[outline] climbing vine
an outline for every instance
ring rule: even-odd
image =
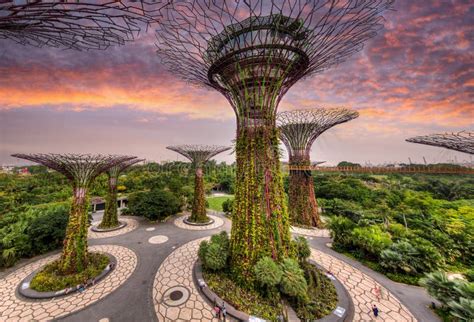
[[[108,190],[105,207],[104,214],[101,222],[98,227],[102,229],[113,228],[119,226],[118,214],[117,205],[117,179],[109,175]]]
[[[195,176],[194,197],[192,211],[191,215],[189,219],[190,221],[195,222],[201,223],[208,222],[209,218],[206,212],[205,197],[204,188],[203,171],[201,167],[196,167],[195,172]]]

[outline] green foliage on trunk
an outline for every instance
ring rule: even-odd
[[[70,274],[80,273],[86,268],[88,263],[87,248],[88,244],[87,240],[88,218],[88,206],[87,189],[83,188],[75,188],[76,193],[71,208],[68,224],[66,230],[66,235],[63,244],[64,245],[59,267],[60,272],[65,275]]]
[[[320,227],[322,226],[321,220],[319,215],[317,202],[315,196],[313,179],[310,171],[298,170],[290,170],[289,181],[289,211],[292,224],[307,226]]]
[[[106,199],[104,214],[101,222],[98,227],[102,229],[114,228],[119,226],[118,214],[117,203],[117,178],[109,178],[109,186]]]
[[[209,217],[207,216],[205,194],[204,187],[203,172],[202,168],[198,167],[195,170],[195,176],[194,195],[192,211],[189,221],[199,223],[204,223],[209,221]]]
[[[277,129],[273,126],[259,126],[255,127],[239,127],[236,144],[237,164],[237,172],[235,200],[233,206],[231,242],[231,264],[232,270],[238,280],[243,283],[250,283],[253,279],[253,266],[261,258],[267,256],[277,261],[289,255],[290,245],[289,220],[286,207],[283,187],[280,170]]]

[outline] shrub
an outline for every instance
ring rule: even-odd
[[[224,212],[228,215],[232,214],[233,209],[234,199],[226,199],[222,204],[222,208]]]
[[[307,290],[308,286],[304,275],[304,271],[300,268],[298,263],[295,259],[285,258],[281,264],[281,268],[283,273],[280,285],[281,285],[281,291],[285,294],[289,296],[294,297],[303,302],[307,301]]]
[[[466,279],[470,282],[474,282],[474,269],[471,269],[466,272],[465,273]]]
[[[331,237],[333,238],[333,242],[336,247],[348,247],[352,244],[352,240],[351,236],[352,232],[356,225],[353,221],[347,218],[340,216],[335,216],[330,218],[328,225],[331,231]]]
[[[223,270],[226,266],[229,253],[229,239],[227,233],[224,231],[219,234],[213,235],[209,242],[205,241],[201,242],[198,252],[198,255],[202,262],[204,268],[214,271]]]
[[[420,279],[420,285],[424,286],[427,289],[428,293],[437,299],[442,303],[446,305],[449,301],[458,300],[458,293],[455,289],[456,283],[454,280],[449,280],[447,275],[443,272],[434,272],[427,274],[424,278]]]
[[[39,216],[32,221],[26,232],[30,239],[32,247],[31,246],[32,255],[41,254],[60,247],[65,236],[66,227],[68,222],[69,211],[69,207],[64,204],[59,204],[48,208]]]
[[[141,192],[132,194],[129,198],[127,214],[128,213],[139,216],[143,216],[151,221],[162,220],[169,216],[173,215],[179,212],[181,207],[181,203],[178,197],[173,193],[166,190],[157,189],[147,192]]]
[[[271,287],[275,286],[279,284],[282,278],[283,273],[280,267],[269,257],[263,257],[258,261],[254,267],[254,271],[256,280],[263,286]]]
[[[383,250],[380,255],[381,261],[380,263],[382,267],[395,272],[402,272],[410,274],[418,273],[414,264],[413,258],[419,255],[415,247],[414,247],[407,241],[403,240],[393,244],[387,249]]]
[[[296,252],[298,259],[299,262],[302,263],[306,261],[309,257],[311,255],[311,251],[307,241],[306,238],[305,238],[301,236],[297,236],[292,242]]]
[[[355,228],[352,232],[353,241],[354,245],[358,246],[366,253],[371,256],[378,258],[381,252],[392,244],[391,238],[389,233],[383,232],[379,226],[372,226],[368,227],[359,227]]]

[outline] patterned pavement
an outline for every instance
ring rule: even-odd
[[[200,242],[210,238],[206,237],[189,242],[180,247],[167,257],[160,267],[154,279],[153,292],[153,300],[155,311],[159,321],[189,321],[193,322],[206,321],[217,321],[213,316],[212,309],[202,297],[196,288],[192,277],[194,264],[197,259],[197,253]],[[170,306],[164,303],[166,300],[165,294],[168,289],[178,286],[183,286],[190,292],[189,299],[184,303],[177,306]]]
[[[88,238],[91,239],[96,239],[114,237],[120,235],[125,234],[132,231],[138,227],[138,223],[137,220],[131,218],[120,216],[120,221],[125,222],[128,224],[123,228],[107,232],[98,232],[92,231],[90,227],[89,226],[88,234]],[[101,222],[97,222],[98,225]]]
[[[214,221],[212,224],[208,225],[201,226],[197,225],[191,225],[184,223],[184,220],[189,214],[178,217],[174,221],[174,225],[180,228],[190,230],[209,230],[217,228],[222,226],[224,223],[223,219],[220,218],[212,215],[208,215],[208,217],[212,218]]]
[[[353,321],[375,321],[375,318],[371,312],[372,305],[376,304],[380,311],[379,316],[376,321],[397,322],[401,322],[408,321],[412,322],[417,321],[413,315],[408,310],[392,293],[387,290],[372,278],[366,274],[344,262],[334,257],[315,249],[311,249],[311,256],[310,258],[329,271],[343,284],[353,301],[355,308],[355,312]]]
[[[74,293],[67,296],[42,301],[27,301],[18,297],[15,293],[16,289],[21,281],[33,271],[58,258],[59,255],[50,256],[23,267],[17,270],[0,280],[0,321],[41,321],[54,319],[82,309],[104,298],[125,282],[132,274],[137,264],[137,255],[131,250],[121,246],[112,245],[90,246],[89,251],[109,253],[115,257],[117,261],[116,267],[110,274],[94,286],[88,288],[82,293]]]
[[[330,237],[330,231],[327,229],[320,229],[316,228],[310,229],[293,226],[290,227],[290,232],[292,233],[314,237]]]

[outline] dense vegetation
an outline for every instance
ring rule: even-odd
[[[198,253],[200,259],[202,263],[204,276],[209,287],[221,297],[239,310],[272,321],[277,320],[278,315],[282,314],[284,301],[291,303],[299,318],[306,320],[312,320],[321,318],[329,314],[335,309],[337,301],[337,294],[331,281],[314,266],[307,262],[310,253],[310,249],[305,238],[299,237],[291,241],[291,257],[287,257],[278,262],[269,257],[262,257],[253,267],[254,279],[240,284],[238,276],[231,269],[229,250],[229,239],[225,231],[217,235],[213,235],[210,240],[201,242]]]
[[[463,271],[474,264],[474,200],[469,198],[474,198],[474,178],[454,176],[427,176],[423,175],[409,176],[392,175],[388,176],[372,176],[318,175],[315,179],[316,193],[324,210],[325,215],[330,216],[329,225],[334,240],[333,245],[335,249],[346,253],[362,261],[372,268],[382,272],[392,279],[403,282],[417,284],[419,278],[425,273],[435,271],[443,268],[455,271]]]

